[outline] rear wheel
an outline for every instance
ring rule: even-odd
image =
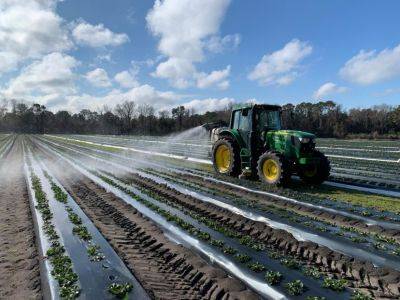
[[[291,174],[290,167],[288,163],[284,157],[276,153],[270,152],[266,152],[260,156],[257,167],[258,175],[262,182],[272,185],[282,185],[287,184],[290,179]]]
[[[318,185],[320,184],[328,178],[330,174],[330,163],[326,156],[322,153],[318,151],[315,151],[313,156],[319,158],[319,164],[313,164],[305,166],[300,168],[299,173],[300,178],[305,182],[309,184],[313,184]]]
[[[233,139],[226,137],[227,138],[222,138],[216,141],[213,147],[212,155],[213,165],[214,168],[217,173],[222,174],[233,176],[238,176],[240,172],[240,152],[239,148],[237,144]]]

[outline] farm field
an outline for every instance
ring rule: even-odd
[[[332,168],[330,181],[368,187],[382,188],[388,190],[400,191],[400,141],[373,141],[351,140],[323,139],[317,139],[317,148],[326,154],[330,158]],[[86,136],[78,135],[62,136],[73,140],[84,141],[113,146],[129,147],[146,150],[167,153],[200,159],[209,160],[211,152],[211,144],[206,133],[198,134],[196,139],[192,139],[193,133],[189,131],[186,137],[179,137],[174,140],[173,138],[168,140],[164,137],[157,138],[144,136],[132,138],[112,136]]]
[[[170,138],[66,135],[0,135],[1,237],[6,242],[0,244],[2,274],[0,278],[0,298],[38,298],[51,295],[55,298],[104,299],[120,298],[137,299],[259,299],[399,299],[400,293],[400,142],[319,139],[317,146],[331,158],[332,175],[328,183],[318,187],[306,187],[296,180],[286,189],[267,187],[258,182],[218,176],[212,172],[209,162],[210,145],[207,134],[197,129]]]

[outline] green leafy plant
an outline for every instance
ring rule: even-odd
[[[49,257],[59,255],[65,252],[65,251],[64,247],[59,245],[60,246],[53,246],[48,249],[46,253],[47,256]]]
[[[400,256],[400,247],[397,248],[392,251],[392,253],[395,255]]]
[[[237,251],[237,250],[230,246],[226,246],[228,247],[224,247],[222,251],[223,251],[223,253],[232,255],[236,253]]]
[[[123,284],[113,283],[108,287],[108,291],[112,294],[119,298],[123,299],[124,298],[128,295],[128,293],[132,291],[133,287],[133,285],[128,283]]]
[[[284,258],[279,262],[285,266],[291,269],[300,269],[301,265],[298,261],[292,258]]]
[[[82,225],[78,225],[73,228],[73,233],[77,235],[83,240],[88,241],[92,239],[92,237],[90,233],[88,231],[86,227]]]
[[[291,282],[287,282],[289,283],[285,284],[285,287],[287,291],[290,295],[295,296],[303,294],[305,290],[305,287],[302,281],[300,280],[295,280]]]
[[[347,285],[347,280],[343,279],[337,279],[326,277],[323,282],[322,286],[325,288],[328,288],[335,291],[343,291]]]
[[[70,221],[75,225],[80,225],[82,224],[82,220],[81,219],[77,214],[72,211],[70,212],[68,212],[68,216]]]
[[[105,257],[100,251],[100,246],[96,245],[90,245],[87,250],[87,252],[89,256],[91,261],[100,261],[104,259]]]
[[[374,248],[378,250],[386,250],[386,246],[381,242],[376,242],[374,243],[373,244]]]
[[[73,285],[69,286],[61,286],[59,293],[59,294],[62,299],[74,299],[78,297],[80,293],[80,288],[76,285]]]
[[[57,233],[54,226],[51,222],[53,216],[50,210],[49,204],[45,193],[43,192],[40,180],[34,173],[32,167],[28,163],[31,176],[31,181],[37,203],[38,203],[36,207],[39,211],[44,222],[43,228],[44,232],[51,242],[51,247],[46,252],[47,257],[48,257],[52,267],[51,274],[59,284],[59,296],[64,299],[74,299],[78,297],[80,292],[80,288],[77,284],[78,279],[78,275],[73,271],[71,259],[65,254],[65,249],[61,244]]]
[[[274,271],[267,271],[265,275],[265,280],[271,285],[277,285],[282,281],[283,277],[283,276],[280,272]]]
[[[251,259],[252,258],[248,255],[244,254],[237,254],[233,257],[235,257],[235,259],[242,263],[246,263],[250,261]]]
[[[275,251],[270,251],[272,252],[268,252],[267,254],[269,258],[274,259],[280,259],[282,256],[279,252]]]
[[[358,290],[355,290],[352,295],[350,299],[353,300],[371,300],[374,299],[370,296],[365,294]]]
[[[366,241],[366,239],[361,237],[354,236],[350,238],[350,240],[356,243],[365,243]]]
[[[224,242],[220,240],[211,239],[209,243],[212,245],[213,245],[217,247],[222,248],[224,246]]]
[[[303,269],[304,274],[308,276],[313,278],[318,279],[321,277],[321,274],[319,270],[317,269],[319,268],[313,267],[308,267]]]
[[[266,269],[265,266],[258,262],[253,262],[255,263],[250,263],[246,266],[253,271],[258,273],[264,271]]]

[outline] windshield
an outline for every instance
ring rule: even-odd
[[[258,130],[263,131],[264,129],[273,130],[280,130],[281,128],[280,112],[278,111],[270,111],[264,110],[266,111],[261,111],[257,114],[258,120],[256,120],[256,124],[258,124]]]

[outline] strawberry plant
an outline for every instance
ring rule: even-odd
[[[302,281],[300,280],[295,280],[291,282],[287,282],[289,283],[285,284],[285,287],[288,293],[293,296],[297,296],[303,294],[305,290],[305,287]]]
[[[49,204],[45,193],[43,192],[40,180],[34,173],[30,165],[29,166],[31,177],[32,187],[34,191],[35,197],[38,204],[36,207],[39,211],[44,222],[43,230],[51,242],[51,247],[45,252],[52,266],[51,274],[58,283],[60,288],[59,291],[59,296],[64,299],[74,299],[78,297],[80,293],[80,289],[77,283],[78,279],[78,275],[73,271],[71,259],[65,254],[65,249],[61,244],[57,233],[54,226],[51,222],[53,216],[50,210]]]
[[[232,255],[236,253],[237,252],[233,247],[229,246],[223,248],[223,253]]]
[[[212,239],[211,241],[210,239],[210,244],[218,247],[221,248],[224,246],[224,242],[220,240],[218,240]]]
[[[132,291],[133,287],[133,285],[128,283],[123,284],[113,283],[108,287],[108,291],[112,294],[116,296],[118,298],[125,299],[130,291]]]
[[[255,263],[250,263],[246,266],[253,271],[258,273],[264,271],[266,269],[264,265],[263,265],[258,262],[253,262]]]
[[[89,256],[91,261],[100,261],[104,259],[105,257],[100,251],[100,246],[96,245],[90,245],[87,250],[87,252]]]
[[[343,279],[337,279],[326,277],[323,282],[322,286],[325,288],[328,288],[335,291],[343,291],[347,285],[347,280]]]
[[[244,254],[237,254],[233,257],[235,257],[235,259],[242,263],[246,263],[250,261],[251,259],[252,258],[248,255]]]
[[[370,296],[365,294],[358,290],[354,290],[353,294],[352,294],[350,299],[353,300],[373,300],[373,297]]]
[[[277,285],[282,281],[283,277],[283,276],[280,272],[274,271],[267,271],[265,275],[265,280],[271,285]]]
[[[279,252],[275,251],[270,251],[272,252],[268,252],[267,254],[269,258],[274,259],[280,259],[282,256]]]
[[[279,262],[285,266],[291,269],[300,269],[301,264],[296,260],[292,258],[284,258]]]
[[[318,279],[321,277],[321,274],[317,267],[306,267],[308,268],[304,268],[303,273],[304,271],[304,274],[308,276],[313,278]]]
[[[73,228],[73,233],[80,237],[82,240],[87,241],[92,239],[92,237],[91,235],[88,231],[86,227],[82,225],[78,225]]]

